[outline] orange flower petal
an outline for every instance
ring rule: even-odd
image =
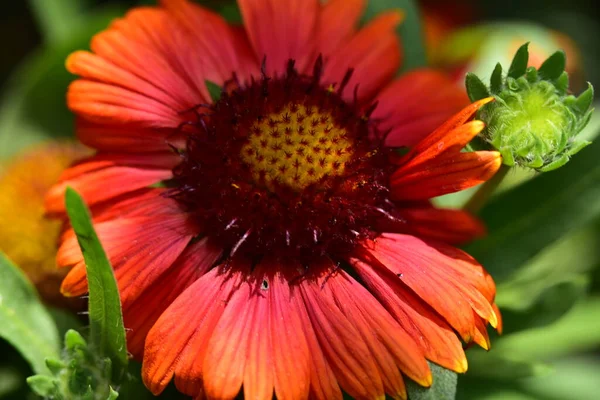
[[[244,281],[235,291],[229,300],[223,314],[215,328],[208,343],[205,357],[203,363],[203,377],[205,393],[209,398],[228,399],[235,398],[246,379],[254,377],[251,370],[247,376],[247,368],[265,367],[262,371],[266,372],[265,363],[271,358],[270,353],[261,359],[257,358],[256,349],[257,344],[267,352],[271,349],[264,349],[264,344],[263,334],[257,335],[256,331],[257,327],[255,322],[262,320],[268,299],[259,292],[261,288]],[[265,394],[260,393],[262,389],[272,383],[265,374],[265,381],[252,388],[257,391],[253,394]],[[263,364],[250,366],[250,360]],[[256,385],[257,381],[249,382],[250,385]],[[270,399],[273,389],[271,385]],[[268,322],[264,327],[268,327]]]
[[[384,234],[373,243],[373,248],[367,250],[375,259],[393,273],[402,276],[401,281],[409,287],[452,325],[466,342],[471,341],[475,333],[475,328],[472,310],[495,327],[497,323],[497,318],[491,304],[472,282],[461,280],[449,265],[455,262],[451,257],[438,251],[432,246],[413,236],[396,234]]]
[[[460,341],[450,326],[443,320],[438,315],[402,283],[396,275],[379,269],[356,258],[351,258],[350,262],[368,288],[400,325],[411,337],[424,354],[426,358],[444,367],[457,372],[465,372],[467,368],[467,361]]]
[[[241,81],[249,80],[252,75],[256,76],[259,71],[259,60],[253,52],[245,31],[240,28],[229,26],[223,18],[218,14],[187,0],[161,0],[160,2],[182,27],[190,33],[195,51],[187,51],[184,56],[200,63],[205,74],[203,78],[221,85],[231,78],[234,70]],[[203,54],[199,58],[198,54]]]
[[[310,381],[309,398],[319,400],[342,400],[343,396],[336,376],[325,356],[324,351],[319,343],[318,339],[307,312],[303,300],[296,298],[299,296],[294,296],[294,300],[298,300],[296,305],[300,316],[307,343],[311,357],[310,359],[311,363],[309,368],[310,374]]]
[[[377,97],[378,105],[372,116],[374,120],[382,120],[378,128],[382,132],[388,132],[385,144],[392,147],[414,146],[418,142],[432,132],[442,123],[470,102],[464,90],[442,72],[430,69],[420,69],[406,73],[385,88]]]
[[[380,370],[386,393],[401,397],[406,398],[404,383],[399,373],[401,371],[414,381],[426,386],[430,386],[432,377],[424,356],[412,339],[374,297],[368,291],[345,272],[341,272],[329,278],[325,285],[324,290],[330,289],[337,303],[344,314],[360,332],[374,357]]]
[[[304,279],[299,284],[310,321],[322,350],[342,389],[355,398],[384,398],[383,384],[374,359],[356,327],[348,320],[335,304],[331,295],[326,295],[322,288],[326,286],[325,278],[331,270],[325,270],[318,279]]]
[[[149,331],[169,305],[188,287],[207,272],[222,255],[222,250],[214,245],[205,238],[195,243],[189,245],[179,257],[176,262],[147,288],[132,302],[123,306],[123,317],[126,322],[128,351],[137,359],[142,359],[145,340]]]
[[[238,2],[244,21],[244,25],[259,61],[266,57],[266,67],[268,75],[280,75],[285,69],[289,59],[295,60],[297,68],[302,71],[313,63],[316,57],[313,37],[319,15],[320,5],[318,0],[291,0],[283,2],[279,0],[239,0]]]
[[[490,97],[475,102],[469,105],[454,115],[441,125],[437,129],[417,143],[406,156],[404,156],[401,160],[405,168],[414,167],[434,158],[449,150],[458,152],[475,136],[484,128],[484,124],[480,121],[466,122],[473,117],[479,108],[494,100]]]
[[[357,24],[364,12],[366,5],[366,0],[329,0],[323,6],[319,18],[318,31],[314,40],[318,49],[318,54],[322,54],[326,57],[334,51],[355,33]]]
[[[173,108],[145,95],[108,83],[83,80],[79,79],[72,83],[69,87],[67,95],[67,101],[70,109],[76,113],[98,123],[138,123],[142,126],[151,127],[176,127],[185,121],[183,115],[179,114],[180,110]]]
[[[197,229],[187,221],[188,217],[184,214],[176,214],[171,216],[151,217],[143,217],[105,222],[97,225],[98,234],[113,267],[118,284],[123,307],[133,300],[159,277],[165,270],[169,268],[184,250],[193,235],[197,234]],[[71,270],[67,279],[63,281],[62,289],[64,294],[72,296],[81,294],[81,290],[87,291],[87,283],[85,277],[85,267],[80,253],[75,257],[79,250],[72,251],[72,242],[67,244],[67,248],[71,252],[59,254],[59,262],[76,262],[76,267]]]
[[[485,182],[495,174],[502,164],[501,154],[495,151],[481,151],[477,152],[462,152],[455,155],[433,159],[420,168],[410,168],[412,163],[407,164],[405,168],[401,168],[392,175],[390,184],[392,196],[395,200],[403,200],[407,201],[424,200],[450,193],[460,191]]]
[[[160,181],[168,179],[172,177],[172,171],[169,169],[149,169],[125,166],[116,166],[96,170],[86,173],[75,178],[64,181],[56,185],[47,193],[45,201],[45,207],[48,213],[65,213],[64,198],[66,187],[70,186],[81,194],[85,199],[88,205],[92,205],[151,185]],[[97,182],[102,182],[103,184],[99,186]]]
[[[142,167],[168,169],[172,169],[181,161],[181,157],[172,151],[164,152],[133,154],[105,153],[97,154],[75,163],[62,173],[60,177],[60,181],[73,179],[90,172],[99,170],[110,167],[122,166],[135,167]]]
[[[347,85],[347,89],[343,93],[343,97],[349,101],[354,101],[354,89],[358,84],[357,99],[361,102],[370,100],[382,86],[390,81],[396,72],[401,63],[400,44],[395,30],[403,17],[399,11],[393,11],[378,16],[352,38],[330,55],[326,60],[323,78],[324,82],[340,84],[349,68],[353,68],[353,75]]]
[[[288,284],[294,277],[277,272],[269,281],[269,293],[271,304],[270,335],[272,343],[272,347],[275,393],[278,399],[308,399],[311,381],[311,359],[316,356],[309,351],[307,340],[305,336],[301,314],[299,302],[300,293]],[[275,262],[273,265],[267,264],[264,268],[275,267]],[[315,374],[320,374],[322,370],[317,370]]]
[[[219,268],[214,268],[190,286],[169,306],[149,332],[147,337],[142,368],[142,378],[145,384],[153,394],[157,395],[161,393],[169,383],[176,371],[179,375],[184,371],[191,371],[187,376],[188,386],[196,389],[199,393],[186,393],[192,395],[200,395],[202,384],[202,372],[196,373],[198,367],[202,368],[207,341],[223,313],[232,295],[236,291],[241,279],[241,272],[237,271],[230,273]]]
[[[174,134],[173,130],[165,129],[145,129],[133,126],[107,125],[92,123],[80,118],[77,122],[76,131],[78,139],[84,144],[100,151],[106,151],[136,153],[141,152],[152,152],[170,150],[169,145],[173,145],[177,147],[183,147],[183,143],[180,137]]]
[[[470,214],[461,210],[449,209],[440,209],[432,207],[412,208],[402,208],[402,218],[407,222],[409,231],[416,234],[416,236],[438,240],[448,243],[455,244],[461,244],[482,236],[485,234],[485,228],[482,222]]]

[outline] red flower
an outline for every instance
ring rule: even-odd
[[[70,168],[47,196],[47,211],[64,216],[63,196],[66,185],[78,189],[91,207],[96,228],[114,267],[121,294],[130,352],[143,360],[143,380],[153,393],[160,393],[173,377],[180,391],[199,398],[232,399],[242,388],[247,398],[341,399],[341,389],[356,398],[406,397],[403,374],[426,387],[433,380],[426,359],[459,372],[467,370],[461,340],[489,347],[486,325],[499,326],[494,283],[477,262],[452,246],[481,234],[481,224],[462,211],[435,209],[428,199],[475,185],[491,177],[500,165],[498,152],[460,152],[483,127],[480,121],[469,121],[482,102],[469,106],[435,129],[468,102],[462,90],[434,70],[418,70],[393,80],[401,58],[395,28],[401,19],[397,11],[382,15],[363,28],[356,29],[365,1],[331,0],[323,6],[318,0],[239,0],[245,28],[230,26],[220,16],[184,0],[169,0],[160,8],[137,8],[92,40],[91,52],[75,52],[66,63],[70,71],[81,76],[69,89],[68,104],[79,115],[78,134],[83,143],[98,150],[98,154]],[[59,265],[73,267],[61,286],[64,293],[73,297],[87,292],[84,262],[71,229],[64,234],[58,257]],[[205,81],[211,81],[225,88],[218,101],[212,102]],[[399,157],[396,147],[410,147],[409,153]]]

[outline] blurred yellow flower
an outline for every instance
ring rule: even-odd
[[[60,283],[67,271],[57,269],[55,260],[58,237],[61,229],[61,222],[44,217],[44,196],[50,186],[57,182],[62,171],[80,157],[86,154],[84,147],[68,142],[50,142],[30,148],[8,160],[0,162],[0,250],[26,273],[30,280],[35,284],[44,300],[54,304],[65,304],[59,290]]]

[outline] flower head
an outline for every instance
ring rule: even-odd
[[[221,17],[184,0],[163,1],[160,8],[137,8],[92,40],[92,53],[78,51],[67,60],[68,69],[82,77],[69,87],[68,104],[79,116],[78,136],[99,153],[69,169],[47,196],[47,211],[64,216],[63,196],[66,185],[77,189],[90,204],[96,229],[114,267],[121,294],[129,350],[143,361],[143,380],[153,393],[160,393],[173,378],[180,391],[193,396],[232,400],[242,388],[247,398],[336,399],[344,391],[356,398],[406,397],[405,376],[427,387],[433,381],[426,359],[459,372],[467,369],[461,341],[489,347],[486,325],[500,326],[493,281],[475,260],[452,246],[483,233],[480,224],[462,211],[435,209],[428,199],[479,184],[494,174],[500,164],[499,152],[460,152],[485,125],[470,118],[487,99],[460,110],[469,101],[447,77],[430,70],[418,70],[393,80],[401,58],[394,29],[401,16],[396,12],[382,15],[361,29],[355,28],[365,1],[332,0],[323,5],[319,1],[239,0],[245,28],[229,26]],[[87,291],[84,263],[73,232],[67,229],[58,254],[60,265],[75,265],[61,286],[65,295],[78,296]],[[216,83],[223,91],[213,99],[206,82]],[[410,149],[401,156],[396,150],[402,146]]]

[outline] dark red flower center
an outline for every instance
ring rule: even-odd
[[[247,85],[231,83],[215,104],[206,107],[195,124],[199,132],[188,137],[183,162],[173,171],[178,185],[174,196],[196,215],[206,232],[220,241],[234,253],[240,251],[252,256],[271,254],[291,255],[302,258],[325,254],[338,254],[351,250],[359,239],[376,237],[378,220],[391,217],[394,206],[388,199],[388,182],[392,167],[389,150],[382,146],[382,138],[369,116],[374,107],[362,109],[343,100],[341,96],[350,77],[351,70],[339,85],[324,86],[320,84],[322,65],[318,60],[312,76],[298,74],[290,60],[285,75],[280,77],[263,76]]]

